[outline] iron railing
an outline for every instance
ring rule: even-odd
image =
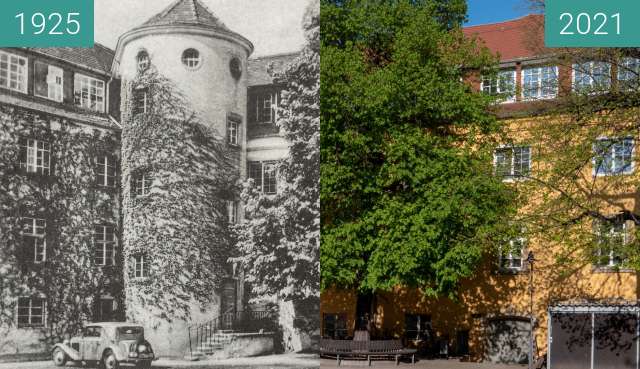
[[[223,343],[221,336],[217,334],[221,331],[226,330],[232,331],[236,333],[259,332],[260,330],[267,331],[273,331],[276,327],[276,323],[273,312],[269,311],[240,311],[233,313],[225,313],[220,315],[214,319],[203,323],[188,326],[189,344],[190,352],[193,357],[194,348],[199,349],[204,343],[213,344]]]

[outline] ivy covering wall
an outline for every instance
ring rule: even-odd
[[[222,136],[201,119],[175,85],[151,67],[131,81],[122,81],[123,132],[122,137],[123,234],[124,241],[127,318],[140,322],[145,321],[154,327],[173,319],[189,320],[194,304],[202,306],[215,300],[214,292],[232,271],[227,261],[232,241],[226,214],[226,199],[231,199],[238,172],[231,164],[236,153],[228,150]],[[136,274],[136,257],[143,255],[149,276]],[[143,175],[152,179],[150,189],[142,191],[135,183]]]
[[[97,187],[97,157],[107,155],[115,158],[119,144],[119,132],[107,129],[101,129],[42,113],[37,113],[6,105],[0,105],[0,334],[6,335],[17,327],[17,303],[19,297],[37,297],[46,299],[46,326],[31,328],[40,331],[44,343],[56,342],[66,335],[74,333],[83,323],[97,318],[100,295],[112,295],[118,306],[122,306],[121,256],[116,245],[116,265],[103,267],[94,265],[93,231],[96,225],[111,224],[117,231],[118,219],[119,187]],[[49,143],[51,161],[49,173],[28,173],[19,163],[26,160],[25,151],[20,148],[29,139]],[[32,245],[24,237],[23,217],[37,218],[45,220],[46,261],[38,263],[34,262]],[[119,236],[116,231],[116,240],[119,245]],[[8,349],[0,346],[0,351]]]

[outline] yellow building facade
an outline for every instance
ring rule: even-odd
[[[584,239],[574,240],[571,235],[561,238],[542,233],[530,232],[519,256],[505,261],[488,251],[484,265],[470,278],[462,282],[457,300],[427,297],[418,289],[399,286],[392,291],[379,292],[365,301],[372,304],[367,316],[371,322],[368,326],[372,336],[384,338],[402,338],[408,346],[430,340],[431,354],[455,355],[475,360],[525,363],[527,358],[531,314],[534,322],[535,358],[548,352],[551,340],[549,319],[556,306],[566,310],[568,314],[587,311],[615,312],[618,307],[636,304],[640,290],[637,274],[634,270],[618,268],[612,255],[610,265],[596,265],[583,255],[576,256],[571,263],[565,262],[572,252],[581,253],[567,245],[590,242]],[[557,140],[550,145],[545,142],[544,128],[563,123],[572,118],[541,113],[543,107],[572,89],[576,73],[569,65],[550,65],[548,56],[541,56],[529,46],[530,30],[540,17],[528,16],[511,21],[467,28],[464,33],[476,37],[500,57],[500,72],[512,80],[513,92],[499,108],[510,142],[508,147],[527,147],[526,152],[519,152],[521,161],[523,154],[531,172],[547,173],[561,142]],[[362,300],[355,291],[333,288],[321,294],[322,335],[326,338],[352,338],[362,318]],[[631,212],[638,207],[638,195],[633,183],[639,172],[624,173],[629,183],[626,188],[623,181],[617,180],[616,188],[593,197],[593,202],[602,207],[602,213],[618,214],[622,210]],[[528,196],[518,210],[523,214],[539,211],[541,204],[553,196],[531,181],[512,180],[509,185],[516,187],[527,186]],[[582,169],[585,178],[592,180],[596,188],[606,188],[607,176],[601,176],[589,164]],[[552,96],[545,96],[544,78],[547,71],[554,71],[555,89]],[[489,82],[480,78],[478,90],[493,93]],[[526,259],[529,252],[534,254],[533,273]],[[637,150],[630,149],[631,161],[638,163]],[[634,221],[624,218],[624,229],[634,227]],[[420,331],[428,325],[429,337],[421,337]],[[500,160],[497,146],[495,162]]]

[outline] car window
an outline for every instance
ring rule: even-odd
[[[128,340],[137,339],[143,337],[144,331],[142,327],[134,327],[129,326],[125,327],[121,327],[117,328],[119,337],[122,340]]]
[[[86,327],[84,331],[84,337],[100,337],[101,335],[102,328],[100,327]]]

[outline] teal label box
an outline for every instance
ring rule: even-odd
[[[0,0],[0,47],[81,47],[90,48],[94,46],[94,0]]]
[[[550,47],[636,47],[640,46],[640,22],[638,18],[640,14],[640,0],[545,0],[545,46]]]

